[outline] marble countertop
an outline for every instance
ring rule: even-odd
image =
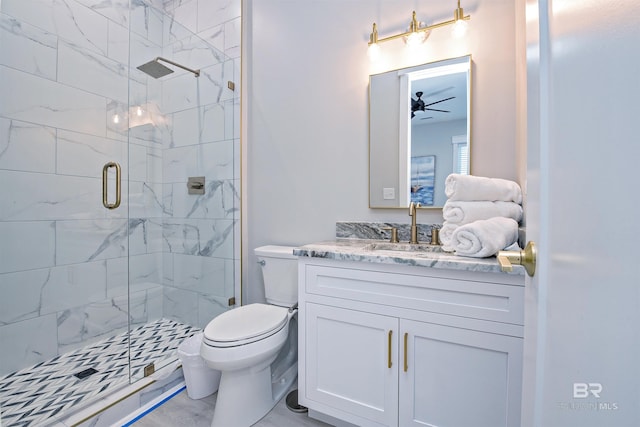
[[[518,275],[525,275],[524,267],[513,265],[513,272],[502,272],[496,257],[484,258],[475,258],[459,256],[452,253],[441,252],[439,247],[423,244],[418,245],[419,250],[408,251],[404,250],[393,250],[393,245],[398,245],[398,248],[405,247],[409,244],[392,244],[387,241],[367,239],[339,239],[335,240],[308,244],[294,249],[294,255],[303,257],[320,258],[345,261],[368,262],[372,263],[406,265],[432,268],[464,271],[496,273]]]

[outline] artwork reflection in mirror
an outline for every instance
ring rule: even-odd
[[[431,155],[411,157],[411,171],[410,194],[410,201],[419,203],[423,206],[433,206],[434,202],[435,160],[435,156]]]
[[[444,192],[444,179],[451,173],[470,173],[470,142],[469,138],[470,122],[470,83],[471,57],[457,58],[374,75],[370,79],[370,207],[407,207],[411,201],[419,201],[424,207],[442,207],[446,199]]]

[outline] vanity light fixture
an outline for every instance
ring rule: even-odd
[[[380,48],[378,44],[378,36],[377,27],[376,23],[373,23],[373,30],[370,36],[370,40],[368,49],[367,53],[371,61],[377,61],[381,55]]]
[[[378,37],[377,23],[373,23],[373,28],[368,45],[368,54],[371,59],[375,59],[380,53],[379,43],[392,40],[402,37],[407,45],[413,45],[421,43],[426,40],[433,29],[453,24],[452,33],[454,37],[461,37],[466,31],[467,21],[470,20],[470,15],[464,15],[464,11],[460,4],[460,0],[458,0],[457,7],[454,11],[454,19],[427,26],[421,26],[422,23],[417,21],[415,10],[407,32],[382,38]]]
[[[403,39],[406,45],[411,48],[416,47],[425,42],[430,34],[431,30],[422,31],[418,31],[423,27],[424,23],[422,22],[418,22],[416,18],[416,13],[417,12],[413,11],[412,16],[412,20],[407,31],[410,35],[403,37]]]

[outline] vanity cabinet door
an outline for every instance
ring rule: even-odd
[[[314,407],[327,414],[361,426],[398,426],[398,343],[397,334],[399,321],[397,318],[311,303],[305,303],[306,323],[305,327],[306,339],[306,387],[305,391],[306,398],[315,402]]]
[[[415,321],[400,320],[400,340],[402,363],[399,380],[400,388],[399,424],[404,427],[413,426],[499,427],[504,426],[520,426],[520,408],[522,365],[522,339],[520,338]],[[407,366],[403,366],[405,351],[407,356]]]

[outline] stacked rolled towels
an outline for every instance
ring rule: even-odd
[[[519,205],[522,203],[522,194],[520,186],[516,183],[512,181],[502,179],[456,174],[450,174],[445,181],[445,193],[448,200],[467,201],[498,201],[513,202]]]
[[[522,192],[520,187],[517,183],[508,180],[467,175],[450,174],[445,181],[445,193],[448,199],[443,208],[443,216],[444,222],[440,232],[440,238],[445,251],[454,252],[459,255],[473,257],[487,257],[495,255],[500,250],[515,250],[518,246],[518,225],[522,218],[523,212],[521,205],[522,201]]]

